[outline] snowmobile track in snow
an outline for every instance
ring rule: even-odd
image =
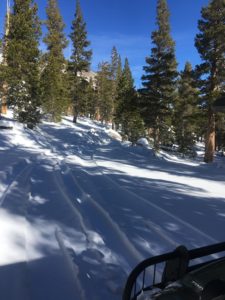
[[[30,175],[33,168],[33,166],[31,165],[27,165],[12,179],[10,183],[5,190],[2,195],[0,199],[0,207],[2,206],[5,200],[12,190],[17,184],[21,179],[26,181],[26,180],[29,176]]]
[[[80,192],[83,198],[87,201],[89,206],[100,215],[104,223],[107,227],[111,228],[110,233],[115,235],[117,241],[120,241],[120,243],[126,251],[126,253],[130,253],[130,256],[137,261],[143,260],[144,258],[140,253],[129,240],[125,234],[125,233],[121,231],[120,227],[114,222],[110,216],[107,211],[96,202],[91,196],[84,192],[83,188],[82,188],[73,175],[70,168],[66,164],[66,167],[75,186]],[[84,233],[88,242],[89,238],[88,235],[88,231],[91,231],[85,226],[84,219],[82,215],[72,202],[68,196],[66,192],[66,186],[63,180],[63,176],[58,172],[56,176],[56,181],[59,183],[58,186],[60,190],[68,204],[72,207],[74,214],[79,218],[83,233]]]
[[[135,193],[118,184],[118,183],[109,177],[104,171],[101,166],[99,166],[97,162],[94,158],[94,155],[92,155],[92,159],[90,160],[99,170],[104,177],[112,184],[117,188],[124,191],[132,196],[135,196],[138,200],[143,202],[152,208],[163,214],[169,218],[169,220],[174,220],[178,224],[183,225],[180,226],[188,229],[204,239],[210,243],[214,243],[218,241],[207,234],[198,229],[189,223],[185,221],[173,214],[167,211],[156,204],[155,204]],[[150,228],[158,234],[160,233],[161,238],[162,238],[168,243],[174,246],[172,239],[168,237],[168,235],[165,231],[159,224],[155,224],[152,220],[151,222],[146,222],[146,227]],[[95,204],[96,208],[103,213],[104,217],[111,218],[107,212],[104,212],[104,208],[98,203],[91,198],[88,200],[92,201],[92,205]],[[85,197],[85,193],[79,185],[74,177],[76,186],[81,190],[81,194]],[[117,224],[111,219],[113,225],[113,222],[119,230],[121,233],[121,231]],[[69,168],[65,161],[67,156],[63,155],[64,157],[64,164]],[[80,153],[74,153],[76,155],[80,158]],[[69,198],[69,200],[72,206],[74,206]],[[55,152],[52,147],[52,152]],[[81,225],[84,222],[81,220]],[[47,141],[47,137],[45,136],[45,137]],[[80,218],[83,219],[81,215]]]
[[[149,206],[157,210],[161,213],[168,216],[171,220],[175,220],[175,222],[176,222],[183,225],[184,227],[188,228],[192,231],[196,233],[200,236],[201,236],[205,239],[210,243],[217,243],[218,241],[207,234],[198,229],[189,223],[183,220],[169,212],[162,208],[156,204],[153,203],[139,195],[134,192],[131,191],[120,185],[115,181],[108,176],[110,175],[105,174],[105,173],[101,166],[99,166],[97,162],[94,160],[95,163],[98,167],[101,172],[105,177],[109,181],[115,186],[120,189],[125,191],[129,194],[135,197]],[[148,225],[152,227],[149,222]],[[159,225],[156,226],[159,227]]]
[[[96,201],[89,195],[87,195],[82,189],[82,193],[84,194],[84,197],[90,201],[93,207],[99,211],[108,223],[110,223],[111,227],[121,235],[122,232],[122,239],[123,238],[125,237],[128,242],[130,243],[129,239],[127,238],[124,232],[121,231],[120,227],[118,226],[116,222],[114,222],[107,211]],[[169,238],[167,233],[161,228],[152,222],[148,221],[146,221],[144,222],[147,228],[151,228],[152,232],[153,231],[165,241],[169,244],[174,247],[177,245],[173,240]],[[73,176],[73,180],[77,186],[78,185],[79,185],[77,181],[72,172],[71,173],[72,178]],[[105,176],[105,174],[102,175]]]
[[[79,298],[80,300],[84,300],[86,299],[84,290],[83,289],[81,283],[79,279],[79,268],[71,258],[68,251],[66,246],[64,243],[63,238],[59,229],[56,229],[55,233],[56,239],[58,243],[64,257],[66,261],[68,269],[70,270],[72,276],[75,283],[77,289],[79,293]]]

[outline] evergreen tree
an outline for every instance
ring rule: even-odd
[[[118,62],[116,74],[116,85],[118,88],[118,83],[122,75],[122,70],[123,72],[122,68],[122,64],[121,57],[119,54],[118,61]]]
[[[134,86],[134,79],[133,81],[132,75],[129,64],[128,60],[126,57],[124,67],[118,83],[118,97],[117,114],[116,112],[117,116],[121,123],[121,119],[124,113],[125,112],[129,109],[133,109],[135,105],[136,98],[136,94]]]
[[[107,123],[112,121],[113,113],[113,109],[112,88],[111,67],[111,65],[107,62],[102,62],[99,66],[99,70],[97,74],[97,85],[98,105],[98,112],[100,120]]]
[[[139,137],[144,135],[144,126],[143,121],[140,115],[137,104],[137,94],[134,87],[134,82],[130,68],[129,63],[127,57],[125,60],[124,68],[120,77],[118,84],[117,105],[116,116],[117,122],[121,125],[121,129],[123,137],[128,139],[133,143],[135,143]]]
[[[6,59],[8,64],[7,71],[8,97],[9,102],[14,108],[14,114],[16,119],[23,123],[27,124],[28,127],[32,128],[40,121],[40,108],[41,100],[40,102],[39,71],[39,48],[38,50],[40,34],[40,23],[37,14],[37,5],[31,0],[15,0],[11,17],[9,33],[7,39]]]
[[[215,114],[213,111],[213,103],[219,95],[224,90],[225,72],[225,45],[224,41],[225,31],[225,0],[211,0],[208,6],[202,9],[201,15],[203,19],[199,20],[198,27],[200,32],[196,35],[195,44],[203,62],[202,64],[198,66],[197,70],[200,75],[201,83],[201,91],[203,100],[203,104],[206,110],[208,120],[206,125],[205,148],[205,153],[204,162],[212,162],[215,149],[215,130],[216,126],[215,121]]]
[[[2,102],[1,98],[3,97],[3,92],[4,76],[4,68],[1,62],[2,57],[1,56],[3,52],[3,46],[2,48],[3,43],[1,38],[0,40],[0,114],[1,112],[1,108]]]
[[[65,26],[59,11],[57,0],[48,0],[47,10],[46,8],[47,18],[46,24],[48,32],[44,39],[47,46],[47,52],[44,56],[43,60],[44,68],[41,78],[42,96],[43,106],[45,111],[51,115],[52,120],[56,122],[61,120],[61,116],[64,111],[68,108],[68,91],[66,68],[66,62],[64,57],[63,52],[67,45],[67,41],[64,35],[63,31]]]
[[[156,150],[159,149],[160,142],[163,142],[163,136],[167,136],[168,129],[171,124],[174,102],[176,95],[177,64],[176,62],[174,49],[175,45],[170,35],[169,12],[166,0],[158,0],[157,7],[157,30],[152,33],[152,41],[154,45],[151,51],[151,56],[146,58],[147,65],[144,68],[145,74],[142,78],[144,88],[141,90],[143,98],[143,116],[147,127],[153,129],[154,139],[154,146]]]
[[[117,78],[117,76],[118,66],[120,62],[120,57],[115,46],[112,48],[111,57],[111,68],[112,78],[115,82]]]
[[[117,93],[118,77],[118,71],[121,66],[121,60],[119,55],[115,46],[112,48],[111,59],[111,66],[112,92],[113,110],[113,115],[115,114],[116,106]],[[115,128],[115,123],[114,125],[115,118],[113,118],[112,128]]]
[[[216,118],[216,147],[218,151],[223,151],[224,153],[225,147],[225,122],[224,113],[217,113]]]
[[[4,35],[2,39],[0,39],[0,95],[1,101],[0,106],[0,113],[2,113],[6,114],[7,110],[7,92],[8,88],[6,80],[7,65],[6,54],[6,49],[7,41],[9,30],[10,13],[10,9],[8,1],[7,2],[7,11],[5,19],[4,30]]]
[[[87,108],[87,112],[91,119],[95,119],[96,118],[97,110],[97,92],[95,87],[95,83],[91,78],[88,84],[86,90]]]
[[[82,72],[86,72],[89,71],[92,55],[92,51],[88,49],[90,43],[87,39],[86,23],[84,22],[82,14],[79,0],[77,0],[76,5],[76,9],[75,18],[72,24],[72,32],[70,35],[72,42],[73,47],[71,59],[69,66],[70,75],[72,88],[71,89],[71,94],[73,106],[74,118],[73,120],[76,124],[78,114],[80,113],[80,109],[82,105],[83,98],[85,97],[82,87],[84,83],[82,76]]]
[[[80,78],[79,88],[81,89],[80,94],[80,100],[82,100],[83,101],[79,101],[79,111],[80,115],[88,117],[91,116],[92,118],[95,116],[96,104],[96,94],[94,84],[95,86],[95,84],[92,78],[88,79],[89,78]]]
[[[183,153],[191,152],[190,150],[194,144],[196,139],[196,135],[198,124],[198,119],[200,113],[198,109],[198,89],[197,91],[194,75],[191,64],[188,61],[185,65],[184,71],[180,73],[180,78],[178,86],[178,100],[176,106],[175,118],[174,122],[174,126],[176,134],[176,139],[179,146],[179,151]]]
[[[144,122],[141,116],[139,111],[136,109],[132,110],[130,110],[124,113],[123,117],[122,130],[122,134],[124,139],[128,139],[132,144],[133,146],[137,141],[138,139],[145,136],[145,129]]]
[[[114,106],[113,117],[115,129],[118,129],[119,127],[119,121],[117,111],[118,113],[119,99],[118,95],[120,90],[119,83],[121,79],[123,71],[122,67],[122,63],[120,55],[119,54],[118,58],[116,74],[114,84],[115,88],[114,99]]]
[[[3,81],[3,67],[2,69],[3,61],[3,41],[0,37],[0,90],[2,86],[1,82],[2,83]]]

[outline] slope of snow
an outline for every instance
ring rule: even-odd
[[[0,130],[0,137],[0,267],[0,298],[7,300],[86,300],[119,300],[127,277],[132,268],[143,259],[174,249],[179,243],[191,248],[225,240],[223,228],[225,224],[225,162],[223,157],[217,157],[213,164],[203,164],[200,159],[190,160],[182,159],[175,155],[162,152],[158,158],[149,147],[134,147],[120,141],[120,137],[117,133],[87,119],[81,118],[77,125],[73,124],[71,117],[64,117],[61,125],[45,122],[33,131],[26,129],[20,124],[15,123],[10,114],[2,121],[13,126],[13,130]]]

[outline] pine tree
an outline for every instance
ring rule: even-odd
[[[117,105],[116,101],[117,97],[117,93],[118,77],[119,68],[121,67],[121,60],[119,55],[115,46],[112,48],[111,57],[111,66],[112,92],[113,110],[113,116],[115,115],[116,105]],[[114,125],[115,120],[115,116],[113,119],[112,126],[113,130],[115,127],[115,123]]]
[[[136,109],[134,110],[130,110],[124,113],[123,118],[122,130],[122,134],[123,138],[127,139],[133,144],[131,145],[135,145],[138,139],[145,136],[145,129],[144,122],[141,116],[139,111]]]
[[[118,87],[118,83],[122,75],[122,70],[123,72],[122,68],[122,64],[121,57],[119,54],[118,61],[118,62],[116,74],[116,80],[117,84],[116,84]]]
[[[79,114],[87,117],[95,115],[94,108],[96,105],[96,97],[94,87],[94,83],[92,79],[82,78],[80,78],[79,86],[78,86],[80,90],[79,107]]]
[[[121,125],[121,129],[123,137],[128,139],[133,143],[135,143],[139,137],[143,136],[144,132],[144,126],[143,121],[140,115],[137,104],[137,94],[134,86],[134,82],[130,68],[129,63],[126,57],[123,70],[118,83],[117,105],[116,116],[117,122]]]
[[[126,57],[124,67],[118,83],[118,99],[117,116],[120,120],[121,122],[121,117],[125,111],[126,112],[128,109],[132,109],[135,105],[136,98],[136,94],[134,86],[134,82],[130,68],[128,59]]]
[[[154,139],[154,146],[157,151],[159,148],[160,142],[163,142],[163,136],[167,136],[168,129],[171,124],[174,102],[176,95],[177,64],[175,57],[175,45],[170,35],[169,12],[166,0],[158,0],[157,9],[157,30],[152,33],[152,41],[154,45],[151,51],[151,56],[146,58],[147,65],[144,68],[145,74],[142,78],[144,88],[141,90],[143,98],[143,116],[147,127],[153,129]]]
[[[2,69],[3,61],[3,41],[0,37],[0,89],[2,86],[1,81],[1,79],[3,83],[3,67]]]
[[[99,68],[97,75],[97,85],[98,105],[98,112],[100,120],[107,123],[112,121],[113,113],[113,109],[112,88],[111,67],[111,66],[109,62],[104,62],[100,63],[98,68]]]
[[[111,66],[112,78],[115,82],[117,77],[117,72],[120,59],[120,57],[117,50],[115,46],[113,46],[111,54]]]
[[[4,76],[4,68],[1,62],[1,61],[0,62],[0,100],[3,97],[3,92]],[[1,60],[2,58],[1,56],[3,52],[3,46],[2,48],[3,42],[1,38],[0,40],[0,60]],[[1,100],[0,101],[0,115],[1,113],[1,107],[2,103]]]
[[[14,4],[12,12],[9,33],[7,40],[6,58],[8,66],[7,71],[8,97],[9,102],[14,108],[14,114],[16,119],[23,123],[27,124],[28,127],[32,128],[40,121],[40,105],[39,68],[39,40],[41,31],[40,30],[40,23],[37,14],[37,5],[31,0],[14,0]]]
[[[46,24],[48,32],[44,39],[47,46],[47,52],[44,56],[44,69],[41,76],[42,98],[44,110],[51,115],[52,120],[56,122],[61,120],[61,116],[63,112],[67,109],[68,105],[68,92],[66,68],[66,62],[64,57],[63,52],[67,45],[67,41],[64,35],[63,31],[65,27],[58,7],[57,0],[48,0],[48,4],[46,10],[47,15],[47,19]]]
[[[218,151],[223,151],[224,153],[225,145],[225,122],[224,113],[217,113],[216,118],[216,147]]]
[[[8,86],[6,80],[7,74],[4,73],[7,72],[7,64],[6,53],[8,36],[9,32],[10,18],[11,13],[10,11],[10,7],[9,0],[7,0],[7,10],[5,18],[4,31],[4,35],[1,41],[0,42],[1,43],[0,48],[0,52],[2,56],[1,58],[2,60],[0,64],[1,73],[0,76],[0,85],[1,109],[1,113],[6,114],[7,112],[7,96]]]
[[[72,88],[71,89],[71,94],[73,106],[74,118],[73,120],[76,124],[78,115],[80,113],[80,109],[82,105],[83,98],[84,96],[82,86],[84,84],[82,76],[82,72],[89,72],[92,55],[92,51],[87,49],[90,45],[90,43],[87,39],[86,23],[84,22],[82,14],[79,0],[77,0],[76,5],[75,19],[72,24],[72,32],[70,35],[73,47],[70,64],[69,65],[70,76]]]
[[[184,71],[180,73],[180,79],[178,85],[178,99],[176,104],[174,126],[176,134],[176,139],[179,146],[179,151],[183,153],[188,153],[194,144],[196,139],[196,135],[198,124],[198,120],[200,113],[198,109],[198,91],[196,86],[194,74],[191,64],[188,61],[185,65]]]
[[[119,54],[118,58],[116,74],[114,83],[115,87],[114,99],[114,103],[113,120],[114,126],[116,130],[119,128],[119,122],[118,115],[117,115],[119,103],[119,99],[118,95],[120,91],[119,83],[121,79],[123,71],[122,67],[122,63],[120,55]]]
[[[95,119],[96,118],[97,110],[97,92],[95,87],[95,83],[94,80],[90,79],[90,81],[88,83],[86,90],[87,113],[86,115],[90,116],[91,119]]]
[[[213,104],[220,93],[224,91],[225,69],[225,45],[224,41],[225,31],[225,0],[211,0],[208,6],[202,9],[201,15],[203,19],[199,20],[198,27],[200,32],[196,35],[195,44],[203,62],[198,66],[197,70],[200,75],[201,83],[201,91],[203,98],[203,104],[207,112],[207,120],[205,142],[205,153],[204,162],[212,162],[215,149],[215,130],[216,126],[215,121],[215,114],[213,110]]]

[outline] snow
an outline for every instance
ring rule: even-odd
[[[106,130],[107,133],[110,137],[119,141],[122,141],[122,137],[121,136],[117,131],[110,129]]]
[[[145,138],[141,138],[137,140],[137,145],[143,146],[144,147],[148,147],[149,145],[149,143],[147,139]]]
[[[81,117],[75,125],[70,117],[64,117],[60,125],[44,121],[34,132],[14,121],[11,112],[0,121],[13,129],[0,130],[0,268],[0,298],[8,300],[87,300],[120,300],[129,271],[144,258],[173,250],[177,245],[184,244],[188,249],[225,240],[224,232],[225,218],[225,157],[216,156],[213,164],[202,163],[202,144],[197,145],[197,157],[193,159],[180,158],[176,153],[161,151],[157,156],[143,138],[140,143],[145,147],[133,146],[128,142],[122,142],[119,134],[97,122]]]

